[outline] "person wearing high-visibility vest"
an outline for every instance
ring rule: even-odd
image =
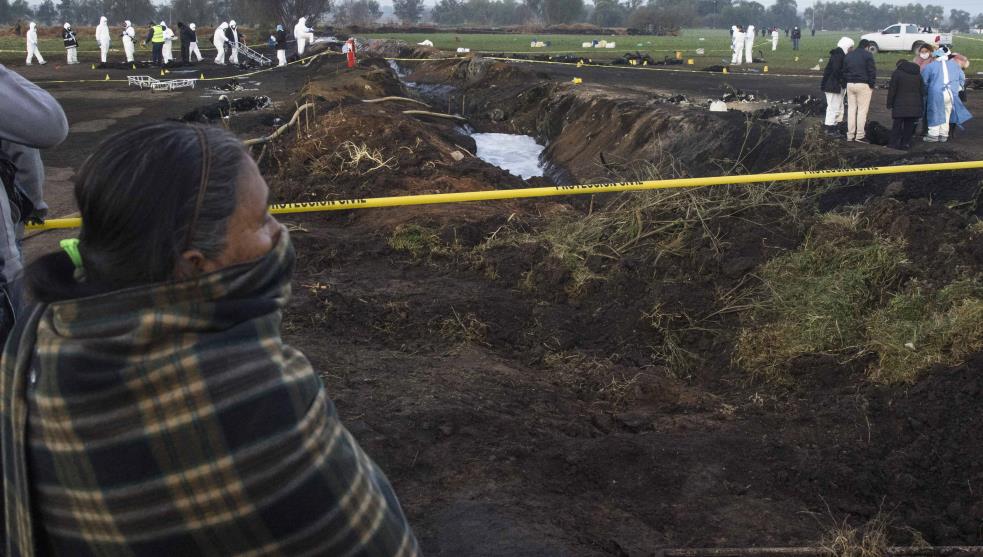
[[[153,22],[150,22],[147,36],[143,45],[152,44],[153,49],[152,62],[156,65],[163,65],[164,30],[163,25],[154,24]]]
[[[356,47],[354,38],[350,37],[346,42],[342,49],[342,52],[347,55],[347,68],[354,68],[356,64]]]

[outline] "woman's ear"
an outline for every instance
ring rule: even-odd
[[[213,262],[207,259],[201,251],[192,249],[184,252],[180,256],[176,265],[174,274],[176,279],[181,280],[190,279],[210,272],[216,269],[217,265]]]

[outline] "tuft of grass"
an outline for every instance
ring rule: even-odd
[[[748,370],[781,381],[788,363],[797,356],[809,353],[859,353],[865,350],[867,317],[901,281],[905,255],[902,242],[873,235],[856,236],[856,220],[837,218],[828,220],[812,230],[801,248],[771,260],[761,269],[760,278],[766,295],[751,311],[751,323],[740,332],[735,353],[735,362]]]
[[[387,241],[388,245],[394,250],[408,253],[415,259],[423,259],[434,256],[449,255],[454,249],[444,243],[436,230],[430,227],[411,223],[396,226]]]
[[[860,527],[852,527],[845,518],[842,522],[833,522],[827,526],[827,530],[820,541],[820,545],[831,557],[885,557],[890,546],[888,534],[891,523],[890,515],[880,509],[877,514]]]
[[[867,371],[874,381],[886,383],[912,383],[925,368],[935,364],[957,365],[972,353],[983,349],[983,284],[973,278],[955,282],[938,291],[929,292],[915,284],[892,297],[885,306],[876,311],[867,322],[868,348],[878,354],[877,362]]]
[[[452,315],[441,320],[437,323],[436,332],[443,338],[455,343],[488,345],[486,340],[489,329],[488,324],[482,321],[476,314],[471,312],[461,315],[452,307]]]

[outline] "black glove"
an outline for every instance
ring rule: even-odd
[[[963,90],[958,92],[958,96],[961,101],[961,102],[966,103],[966,92],[967,91]]]

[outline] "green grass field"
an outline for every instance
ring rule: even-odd
[[[396,38],[415,44],[429,38],[439,49],[453,51],[460,47],[470,48],[474,52],[505,52],[555,55],[573,53],[603,61],[610,60],[629,51],[647,53],[657,60],[681,50],[685,58],[694,60],[694,69],[730,61],[730,39],[727,31],[706,29],[684,30],[678,37],[645,36],[535,35],[438,33],[434,34],[367,34],[368,38]],[[792,51],[791,40],[782,34],[777,51],[772,53],[770,39],[757,38],[755,56],[761,51],[771,72],[805,72],[818,64],[820,58],[827,59],[829,51],[844,34],[859,42],[859,33],[819,32],[813,38],[806,30],[799,52]],[[957,36],[954,40],[956,49],[974,61],[968,73],[975,76],[983,70],[983,36]],[[0,36],[0,49],[4,62],[16,61],[18,52],[24,52],[24,40],[15,36]],[[56,58],[64,56],[61,39],[50,37],[41,39],[42,54]],[[901,57],[910,58],[908,53],[882,53],[877,55],[879,71],[887,73],[893,70],[895,62]],[[592,39],[601,39],[617,42],[614,49],[583,49],[581,43]],[[97,52],[97,47],[93,38],[81,34],[80,53]],[[532,38],[552,43],[549,48],[529,48]],[[696,51],[700,48],[706,49],[704,56],[697,56]],[[112,47],[118,49],[122,47],[117,40]],[[201,45],[203,49],[210,46],[207,41]],[[138,53],[146,49],[138,46]]]
[[[531,35],[435,34],[368,34],[369,38],[396,38],[415,44],[429,38],[437,48],[454,51],[459,47],[469,48],[474,52],[517,52],[553,55],[571,53],[608,61],[631,50],[647,53],[657,60],[681,50],[687,59],[692,58],[697,69],[730,60],[730,39],[728,31],[705,29],[684,30],[678,37],[648,36]],[[814,38],[805,30],[799,52],[793,51],[791,40],[782,33],[777,51],[771,52],[771,41],[760,37],[756,40],[755,57],[761,51],[769,66],[769,70],[806,71],[815,66],[821,57],[825,60],[840,37],[847,35],[859,42],[860,33],[818,32]],[[969,71],[974,75],[983,69],[983,37],[970,37],[958,36],[954,39],[956,50],[976,61]],[[909,53],[882,53],[876,56],[880,71],[890,72],[899,58],[912,58]],[[581,43],[592,39],[616,41],[616,49],[582,49]],[[551,42],[550,48],[530,48],[530,42],[534,37],[538,40]],[[695,55],[698,48],[706,49],[703,56]]]

